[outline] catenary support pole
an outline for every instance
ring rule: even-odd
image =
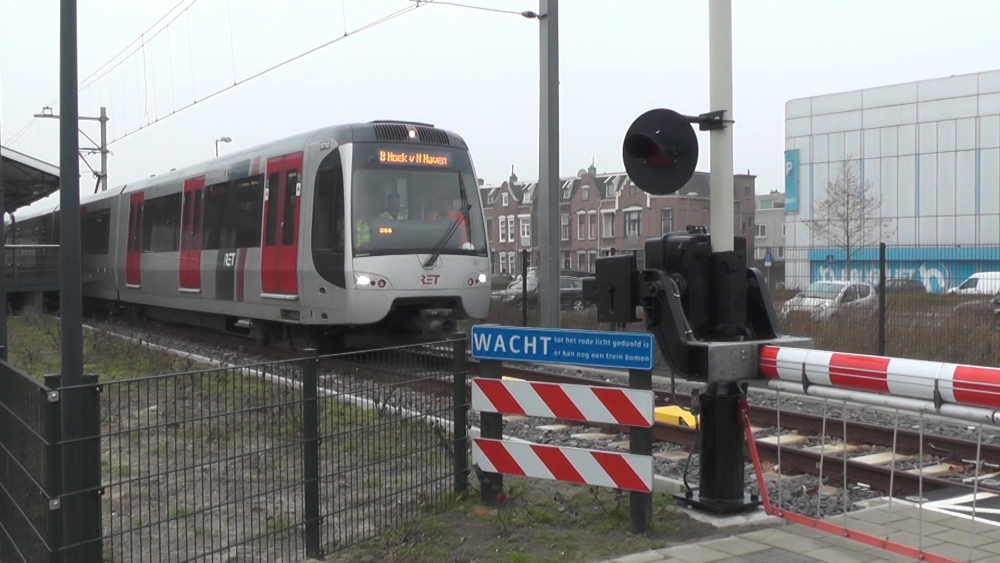
[[[107,176],[108,172],[107,165],[107,159],[109,151],[107,147],[107,124],[108,118],[106,113],[106,109],[103,105],[100,109],[100,142],[101,170],[100,191],[107,191]]]
[[[558,328],[560,324],[559,246],[559,89],[558,38],[558,0],[540,0],[540,123],[539,140],[540,156],[539,160],[538,211],[539,246],[540,254],[538,274],[538,285],[541,327]]]

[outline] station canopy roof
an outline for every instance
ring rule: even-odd
[[[5,198],[5,211],[10,212],[44,198],[58,191],[60,182],[59,171],[58,167],[7,147],[0,147],[0,166],[2,166],[2,186]]]

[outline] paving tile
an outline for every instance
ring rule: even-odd
[[[701,545],[727,553],[734,555],[741,555],[766,550],[772,546],[741,537],[731,537],[722,539],[710,541],[702,544]]]
[[[959,530],[968,533],[974,529],[980,533],[985,533],[990,529],[991,525],[980,522],[974,522],[968,519],[955,516],[953,516],[949,519],[940,521],[935,524],[945,526],[951,529]]]
[[[816,550],[804,552],[803,555],[822,561],[829,563],[864,563],[872,560],[876,558],[875,554],[865,551],[855,550],[837,546],[833,546]]]
[[[659,550],[659,552],[665,559],[674,558],[687,563],[703,563],[716,562],[731,557],[731,554],[712,549],[699,544],[688,544],[690,545],[676,546]]]
[[[914,558],[890,552],[881,548],[872,548],[867,551],[876,557],[875,561],[881,563],[913,563]]]
[[[968,546],[971,540],[973,547],[978,547],[988,543],[996,543],[997,540],[979,533],[972,535],[968,532],[955,529],[950,529],[946,531],[930,536],[935,538],[940,539],[944,542],[955,544],[961,546]],[[983,532],[985,530],[979,530],[979,532]]]
[[[818,538],[826,536],[826,533],[817,529],[796,524],[793,524],[785,528],[790,533],[804,537],[811,538]]]
[[[862,520],[860,521],[849,521],[847,526],[850,530],[866,534],[877,537],[884,537],[887,532],[887,528],[884,521],[882,522],[870,522]],[[890,524],[888,531],[892,531],[892,525]]]
[[[851,513],[849,517],[852,520],[861,520],[876,523],[884,524],[889,516],[887,508],[883,506],[872,508]],[[891,517],[892,521],[899,521],[907,517],[897,511],[895,506]]]
[[[1000,527],[990,524],[984,524],[983,527],[986,530],[981,530],[977,525],[977,534],[982,534],[992,538],[996,540],[1000,541]]]
[[[717,563],[819,563],[819,561],[801,554],[776,548],[772,548],[765,550],[728,558],[720,561]]]
[[[830,547],[830,544],[819,539],[793,535],[790,537],[777,540],[761,540],[761,542],[776,547],[798,553],[802,553],[807,551],[821,549],[825,547]]]
[[[611,563],[649,563],[660,562],[664,560],[664,556],[656,551],[646,551],[618,557],[611,559]]]
[[[941,540],[926,536],[923,539],[921,544],[920,538],[917,534],[909,532],[893,532],[889,537],[890,541],[904,545],[916,548],[920,547],[921,545],[925,548],[929,546],[941,544]]]
[[[976,559],[974,563],[1000,563],[1000,555],[994,555],[980,559]]]
[[[926,537],[935,534],[949,530],[943,523],[933,523],[925,521],[921,522],[915,519],[907,519],[892,523],[892,527],[894,531],[902,531],[917,534],[922,534]]]
[[[959,561],[969,561],[970,553],[968,546],[963,546],[952,544],[940,544],[925,548],[925,551],[953,559]],[[977,549],[973,549],[971,555],[973,560],[985,559],[996,554]]]
[[[995,554],[1000,554],[1000,541],[994,540],[990,543],[984,544],[977,548]]]
[[[910,519],[918,520],[922,518],[924,522],[929,522],[936,523],[953,519],[954,516],[933,510],[919,508],[911,506],[907,506],[893,505],[893,512]]]
[[[788,526],[777,526],[770,528],[764,529],[739,535],[739,537],[758,542],[766,542],[775,545],[772,541],[779,542],[790,537],[800,537],[785,530]]]

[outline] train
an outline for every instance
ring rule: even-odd
[[[284,341],[296,349],[334,349],[385,335],[434,338],[454,332],[460,319],[485,319],[490,303],[491,269],[485,222],[474,166],[467,143],[456,133],[423,122],[377,121],[325,127],[81,198],[81,260],[84,306],[122,312],[130,317],[199,326],[249,335],[262,344]],[[59,208],[19,215],[7,226],[10,244],[59,244]]]

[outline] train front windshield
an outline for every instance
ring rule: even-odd
[[[487,249],[477,184],[467,152],[463,150],[410,145],[356,144],[354,150],[353,175],[351,180],[354,256],[400,254],[453,254],[486,256]]]

